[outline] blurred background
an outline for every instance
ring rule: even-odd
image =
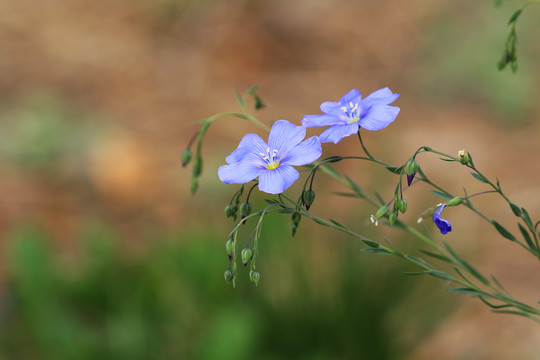
[[[226,284],[222,275],[228,264],[224,244],[233,223],[222,212],[237,187],[220,184],[215,172],[246,132],[261,132],[242,120],[217,121],[209,130],[203,146],[205,166],[198,194],[190,195],[191,169],[182,169],[179,155],[198,128],[196,121],[221,111],[237,111],[234,93],[260,83],[259,94],[268,107],[256,114],[266,124],[283,118],[299,124],[302,115],[319,113],[320,102],[338,99],[353,87],[365,94],[386,86],[402,95],[394,104],[402,108],[396,122],[383,130],[363,135],[372,154],[399,166],[422,144],[454,155],[465,147],[486,176],[498,179],[512,201],[527,208],[533,219],[540,219],[538,156],[540,149],[540,54],[538,8],[529,7],[518,22],[518,73],[495,70],[506,40],[508,18],[524,2],[504,0],[499,8],[494,1],[362,0],[273,0],[127,0],[105,1],[71,0],[3,0],[0,5],[0,359],[479,359],[538,358],[540,330],[531,320],[491,313],[480,301],[444,292],[446,284],[437,279],[405,276],[402,272],[417,270],[398,260],[360,252],[362,246],[352,239],[304,221],[293,239],[289,233],[288,216],[265,219],[259,263],[262,280],[255,288],[242,268],[236,290]],[[444,210],[455,230],[444,238],[486,274],[493,273],[516,297],[534,305],[538,299],[539,263],[499,235],[490,225],[460,207]],[[381,241],[386,238],[414,253],[419,245],[400,232],[369,225],[369,215],[375,211],[366,203],[331,195],[345,189],[320,175],[316,182],[317,199],[312,209],[317,215],[339,219],[359,232]],[[486,189],[462,168],[422,155],[419,162],[431,177],[459,196],[465,186],[470,193]],[[368,193],[377,190],[388,199],[396,178],[368,163],[339,163],[339,169],[356,180]],[[487,215],[514,231],[516,226],[506,203],[488,194],[474,201]],[[440,202],[423,186],[408,190],[409,207],[405,219],[414,222],[425,209]],[[324,146],[324,156],[361,152],[352,137],[336,146]],[[262,194],[253,199],[254,208],[262,206]]]

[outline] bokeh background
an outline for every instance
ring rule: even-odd
[[[396,103],[402,110],[397,120],[386,129],[364,135],[369,151],[391,163],[401,164],[422,144],[453,154],[465,147],[486,176],[497,177],[512,201],[527,208],[534,220],[540,218],[538,155],[540,151],[540,54],[538,8],[529,7],[518,23],[518,74],[495,70],[507,35],[507,19],[524,2],[504,0],[499,8],[493,1],[311,0],[127,0],[105,1],[71,0],[3,0],[0,5],[0,359],[476,359],[539,358],[540,328],[530,320],[492,313],[477,300],[443,292],[447,284],[436,279],[404,276],[402,272],[416,270],[398,260],[364,253],[354,240],[303,221],[295,238],[290,237],[287,217],[270,217],[264,225],[259,264],[262,280],[255,288],[242,270],[236,290],[226,284],[222,275],[228,264],[224,244],[233,223],[224,217],[223,208],[236,188],[219,183],[215,172],[245,133],[260,131],[243,120],[221,120],[211,126],[203,146],[205,166],[198,194],[189,194],[191,169],[182,169],[179,155],[198,128],[196,121],[222,111],[237,111],[234,94],[258,83],[267,108],[256,114],[265,124],[283,118],[298,123],[304,114],[316,114],[321,101],[336,100],[353,87],[366,94],[386,86],[402,94]],[[455,230],[444,238],[487,274],[492,273],[517,297],[534,305],[538,299],[539,263],[498,235],[494,229],[461,207],[444,211]],[[317,199],[312,211],[321,216],[337,218],[376,239],[388,238],[414,253],[418,244],[398,231],[372,227],[367,220],[374,211],[368,204],[331,195],[344,189],[321,175],[316,182]],[[462,168],[424,155],[420,162],[431,177],[459,195],[465,186],[470,193],[485,189]],[[368,163],[344,163],[338,168],[357,180],[365,190],[391,196],[394,177]],[[440,201],[420,185],[408,191],[409,208],[405,218],[412,222],[426,209]],[[507,204],[488,194],[474,202],[504,226],[516,229]],[[325,155],[360,153],[353,138],[325,148]],[[262,205],[262,195],[254,196],[254,207]]]

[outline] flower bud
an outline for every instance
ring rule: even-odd
[[[182,165],[184,167],[190,162],[192,157],[192,153],[190,149],[185,149],[182,153],[181,155]]]
[[[389,221],[391,226],[393,226],[397,220],[397,214],[396,212],[392,212],[389,216]]]
[[[244,265],[245,267],[250,260],[251,260],[252,256],[252,250],[248,248],[244,248],[241,253],[241,254],[242,261]]]
[[[228,204],[225,208],[225,213],[226,217],[230,217],[234,216],[235,212],[236,212],[235,207],[234,205],[230,204]]]
[[[458,152],[459,158],[459,160],[461,164],[466,165],[469,163],[470,159],[468,155],[465,151],[466,150],[461,150]]]
[[[297,226],[295,225],[291,225],[290,229],[291,231],[291,236],[294,237],[297,230]]]
[[[453,198],[447,202],[447,205],[450,206],[456,206],[461,204],[464,200],[464,198],[459,197],[455,197]]]
[[[410,160],[406,163],[405,170],[407,176],[407,180],[408,186],[410,186],[415,176],[418,169],[418,164],[414,158]]]
[[[196,178],[200,176],[202,172],[202,158],[200,157],[196,157],[193,164],[193,177]]]
[[[252,209],[251,205],[249,202],[245,202],[240,205],[240,213],[242,218],[244,218],[250,214]]]
[[[198,188],[198,182],[197,178],[193,178],[191,184],[191,193],[194,194],[195,194]]]
[[[313,203],[315,197],[315,193],[313,190],[309,189],[309,190],[304,191],[302,197],[303,197],[303,201],[307,210],[309,210],[309,209]]]
[[[252,270],[249,274],[251,281],[257,286],[259,282],[260,278],[260,273],[256,271]]]
[[[407,201],[404,199],[402,198],[398,200],[396,204],[397,209],[402,213],[406,213],[405,212],[407,208]]]
[[[224,272],[224,277],[225,279],[228,283],[232,281],[233,280],[233,276],[232,272],[228,269]]]
[[[293,225],[298,226],[299,223],[301,219],[301,215],[297,212],[296,212],[292,214],[291,218]]]
[[[226,250],[229,257],[229,259],[231,259],[234,251],[234,241],[231,239],[229,239],[226,243]]]
[[[377,220],[384,216],[387,212],[388,210],[388,206],[386,205],[382,205],[378,210],[375,215],[375,217]]]

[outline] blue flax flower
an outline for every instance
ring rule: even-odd
[[[435,223],[439,229],[442,234],[446,234],[451,231],[452,231],[452,226],[450,222],[446,220],[441,218],[440,215],[442,211],[445,207],[447,205],[443,204],[441,205],[440,205],[439,209],[433,213],[432,219]]]
[[[244,136],[237,148],[226,159],[228,165],[219,166],[218,173],[220,180],[227,184],[234,183],[246,183],[259,177],[259,182],[258,186],[261,191],[273,194],[280,194],[299,178],[299,173],[291,166],[299,166],[308,164],[318,159],[322,154],[321,144],[318,137],[314,136],[304,141],[307,129],[303,126],[297,126],[285,120],[281,120],[274,123],[269,133],[268,144],[256,134],[248,134]]]
[[[345,137],[357,133],[360,127],[369,130],[378,130],[382,129],[394,121],[400,110],[398,107],[388,105],[396,100],[401,94],[393,93],[387,87],[374,92],[363,99],[361,94],[358,90],[354,89],[350,91],[337,102],[325,102],[321,104],[320,109],[326,114],[318,115],[307,115],[303,117],[302,124],[306,127],[310,127],[331,126],[319,136],[320,142],[332,142],[336,144]]]

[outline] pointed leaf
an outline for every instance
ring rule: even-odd
[[[527,230],[519,223],[518,222],[518,226],[521,233],[526,242],[530,249],[535,251],[538,252],[538,250],[532,240]]]
[[[363,252],[373,253],[387,255],[392,255],[393,253],[387,249],[385,248],[365,248],[367,249],[362,249]]]
[[[439,254],[434,253],[427,250],[420,249],[421,252],[427,255],[440,260],[451,263],[451,260],[446,257],[445,255]]]
[[[512,241],[516,241],[516,237],[505,228],[497,222],[494,220],[492,220],[492,223],[499,233],[504,237]]]
[[[254,85],[246,91],[246,94],[250,95],[254,93],[259,87],[259,84],[256,84]]]
[[[516,205],[515,204],[510,202],[509,204],[510,204],[511,209],[515,216],[520,217],[522,213],[520,207]]]
[[[441,192],[436,190],[431,190],[432,193],[440,198],[441,198],[445,200],[449,200],[454,198],[453,196],[446,193]]]
[[[345,230],[350,230],[347,227],[336,220],[335,220],[331,218],[329,220],[337,226]]]
[[[429,270],[425,272],[426,274],[445,280],[452,280],[453,278],[451,275],[441,271],[433,270]]]
[[[374,241],[369,240],[365,239],[360,240],[365,243],[367,245],[373,248],[377,248],[380,247],[380,244]]]
[[[473,172],[469,173],[475,178],[480,181],[484,183],[489,183],[487,179],[483,176]]]
[[[449,288],[451,289],[446,289],[447,292],[470,295],[476,297],[478,297],[482,295],[476,291],[476,290],[468,288]]]

